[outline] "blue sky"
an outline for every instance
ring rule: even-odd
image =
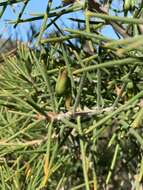
[[[8,20],[16,20],[17,16],[17,11],[21,10],[21,8],[20,4],[16,4],[12,7],[13,6],[8,6],[0,22],[0,34],[3,34],[3,37],[6,38],[10,36],[14,38],[16,34],[18,38],[18,39],[22,37],[23,41],[27,41],[27,36],[26,34],[29,28],[29,24],[28,23],[24,24],[19,24],[15,31],[15,29],[13,27],[13,26],[8,24]],[[29,18],[30,13],[42,13],[45,11],[47,3],[47,0],[31,0],[28,5],[24,13],[23,18]],[[68,20],[68,17],[76,17],[76,18],[80,16],[81,18],[81,14],[77,13],[72,13],[72,14],[62,17],[58,20],[57,24],[61,26],[63,24],[64,24],[69,27],[72,26],[73,28],[73,24]],[[105,29],[104,29],[103,33],[108,36],[114,38],[116,37],[110,27],[109,27]],[[53,7],[61,4],[61,0],[53,0]],[[37,28],[41,26],[41,21],[37,21],[39,22],[34,22],[34,23],[37,27]]]
[[[17,28],[15,30],[12,25],[8,24],[8,20],[16,20],[17,16],[17,13],[20,9],[22,4],[16,4],[12,7],[13,6],[8,6],[0,22],[0,33],[3,34],[6,39],[9,35],[14,37],[16,32],[19,38],[22,34],[23,40],[27,41],[26,40],[26,32],[27,32],[29,28],[29,24],[28,23],[24,24],[19,24]],[[24,18],[28,18],[30,13],[41,13],[45,11],[46,7],[47,0],[32,0],[28,3],[28,5],[25,11],[23,16]],[[35,22],[36,26],[40,26],[41,22]],[[42,1],[42,3],[40,2]],[[56,0],[55,2],[57,2]]]

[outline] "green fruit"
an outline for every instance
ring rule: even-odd
[[[128,11],[133,11],[135,9],[136,1],[137,0],[124,0],[124,6],[123,4],[124,8],[124,10],[127,14]]]
[[[59,73],[59,74],[56,84],[55,91],[58,96],[61,96],[65,94],[68,87],[67,84],[68,86],[68,73],[66,69],[63,70],[62,68]]]
[[[133,0],[124,0],[124,6],[123,4],[124,8],[124,9],[126,12],[130,10],[131,5],[131,1]]]

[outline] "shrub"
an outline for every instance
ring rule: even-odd
[[[77,189],[124,189],[140,189],[143,177],[143,159],[142,155],[143,143],[142,135],[143,99],[143,89],[142,38],[141,29],[143,20],[140,16],[142,3],[133,4],[128,6],[123,6],[123,11],[126,16],[129,12],[134,17],[112,16],[109,15],[109,10],[118,13],[118,7],[114,10],[112,10],[113,1],[107,2],[102,7],[100,3],[94,1],[82,2],[66,3],[62,6],[54,9],[51,8],[51,1],[48,1],[47,9],[45,14],[27,19],[23,19],[19,16],[16,22],[12,21],[11,23],[17,24],[28,21],[43,19],[43,24],[40,31],[37,34],[37,46],[33,49],[22,43],[18,45],[16,55],[4,56],[4,62],[1,66],[0,77],[0,122],[1,126],[0,133],[1,137],[0,144],[0,149],[1,165],[0,169],[1,177],[0,189],[27,189],[31,190],[35,189],[39,190],[47,189],[51,190],[55,189],[59,190],[66,189],[76,190]],[[73,29],[69,28],[64,30],[56,24],[56,19],[60,16],[80,9],[84,14],[84,19],[79,19],[71,18],[72,22],[78,22],[79,28]],[[106,25],[111,25],[119,38],[113,39],[108,37],[102,33],[102,28],[106,28]],[[43,33],[50,25],[54,25],[58,32],[52,33],[46,38],[42,38]],[[47,25],[47,20],[51,17],[55,18]],[[10,2],[0,3],[3,8]],[[25,7],[30,1],[23,1]],[[12,1],[11,4],[20,2],[18,1]]]

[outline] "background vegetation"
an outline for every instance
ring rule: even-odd
[[[143,174],[143,120],[143,34],[142,36],[143,24],[142,14],[143,8],[143,1],[132,0],[118,1],[106,0],[102,1],[88,0],[82,1],[66,0],[58,7],[52,7],[53,0],[47,1],[47,7],[45,13],[41,14],[34,14],[28,18],[23,18],[23,14],[30,0],[19,0],[7,1],[9,0],[0,2],[1,11],[0,15],[1,19],[7,7],[16,4],[20,4],[21,8],[16,21],[9,21],[15,27],[22,23],[42,20],[41,28],[36,32],[32,26],[32,32],[31,44],[18,43],[16,48],[1,55],[0,78],[0,189],[5,190],[75,190],[79,189],[94,190],[100,189],[137,190],[142,190]],[[58,19],[64,15],[79,11],[79,18],[69,18],[71,23],[75,23],[76,28],[70,28],[60,27],[57,23]],[[115,39],[103,34],[103,29],[105,32],[110,25],[113,35],[117,36]],[[47,34],[47,29],[52,26],[53,30]],[[116,5],[119,1],[121,5]]]

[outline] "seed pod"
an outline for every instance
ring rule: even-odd
[[[66,91],[68,87],[67,84],[68,86],[68,73],[66,69],[61,69],[59,73],[59,74],[56,84],[55,91],[58,96],[62,96],[65,92],[66,94]]]
[[[131,5],[131,0],[124,0],[124,5],[123,5],[125,13],[126,11],[127,13],[130,9]]]

